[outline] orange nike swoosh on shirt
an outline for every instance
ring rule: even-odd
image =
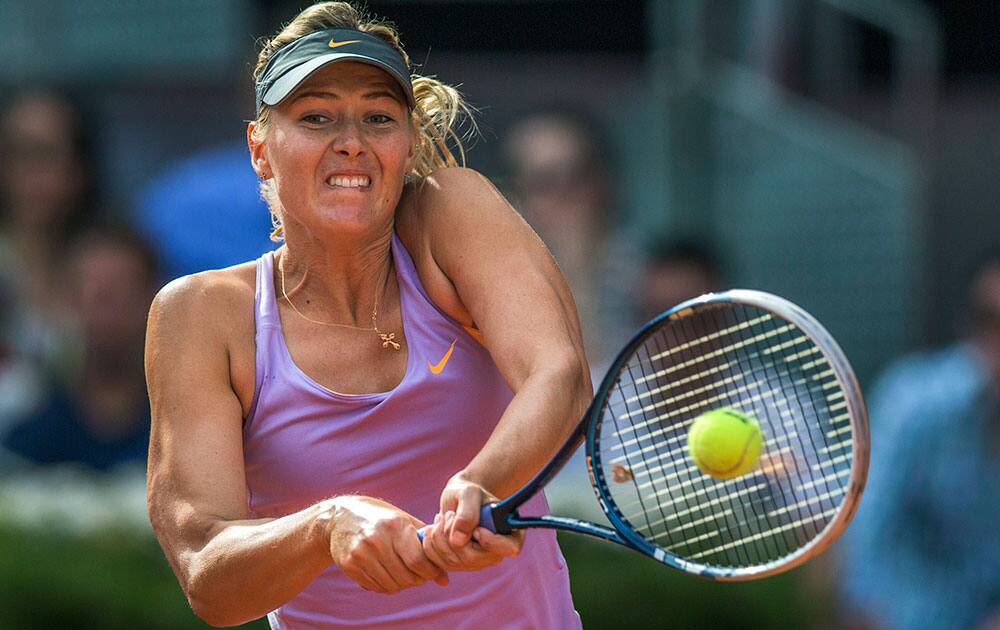
[[[334,48],[349,44],[356,43],[360,43],[360,40],[352,40],[340,42],[336,42],[335,40],[331,39],[328,44],[329,48]]]
[[[441,373],[452,355],[457,339],[457,337],[451,344],[448,350],[442,358],[437,364],[432,364],[428,360],[428,367],[432,374],[436,375]]]

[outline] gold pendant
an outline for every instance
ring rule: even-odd
[[[401,347],[399,343],[393,341],[395,337],[395,333],[377,333],[382,341],[382,346],[385,350],[391,347],[394,350],[398,351]]]

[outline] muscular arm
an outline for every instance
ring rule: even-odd
[[[152,411],[152,432],[149,458],[148,499],[150,522],[195,613],[212,625],[234,625],[262,616],[294,597],[333,561],[369,590],[390,591],[424,581],[413,572],[421,571],[426,578],[440,575],[415,544],[390,555],[406,558],[404,568],[383,559],[395,539],[404,542],[414,539],[414,520],[388,505],[361,497],[333,498],[279,519],[248,519],[242,445],[242,407],[232,385],[227,336],[232,334],[232,313],[248,306],[232,299],[233,292],[225,279],[210,275],[176,280],[161,291],[151,308],[146,345],[146,371]],[[379,557],[391,575],[371,575],[372,557]]]
[[[468,169],[447,169],[426,179],[419,194],[424,238],[435,263],[448,278],[467,313],[457,313],[457,318],[468,318],[479,326],[493,359],[515,395],[486,444],[457,477],[481,486],[485,491],[499,497],[507,496],[528,481],[555,453],[583,413],[592,393],[575,304],[560,271],[539,238],[486,179]],[[465,533],[452,540],[462,545],[478,519],[478,506],[459,505],[455,529]]]

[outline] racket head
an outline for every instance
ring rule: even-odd
[[[596,494],[612,525],[629,545],[663,563],[692,574],[716,580],[750,580],[785,571],[822,552],[844,531],[856,510],[867,477],[869,450],[867,414],[858,382],[844,354],[828,332],[807,312],[783,298],[759,291],[735,290],[692,298],[657,317],[639,331],[614,361],[600,385],[588,414],[585,439],[588,467]],[[735,408],[759,421],[765,443],[758,468],[740,477],[723,481],[702,474],[687,455],[687,428],[699,414],[721,407]]]

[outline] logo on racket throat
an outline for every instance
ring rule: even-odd
[[[437,364],[433,364],[428,360],[428,367],[432,374],[437,375],[442,372],[452,355],[457,339],[457,337],[451,344],[449,348],[442,358]]]

